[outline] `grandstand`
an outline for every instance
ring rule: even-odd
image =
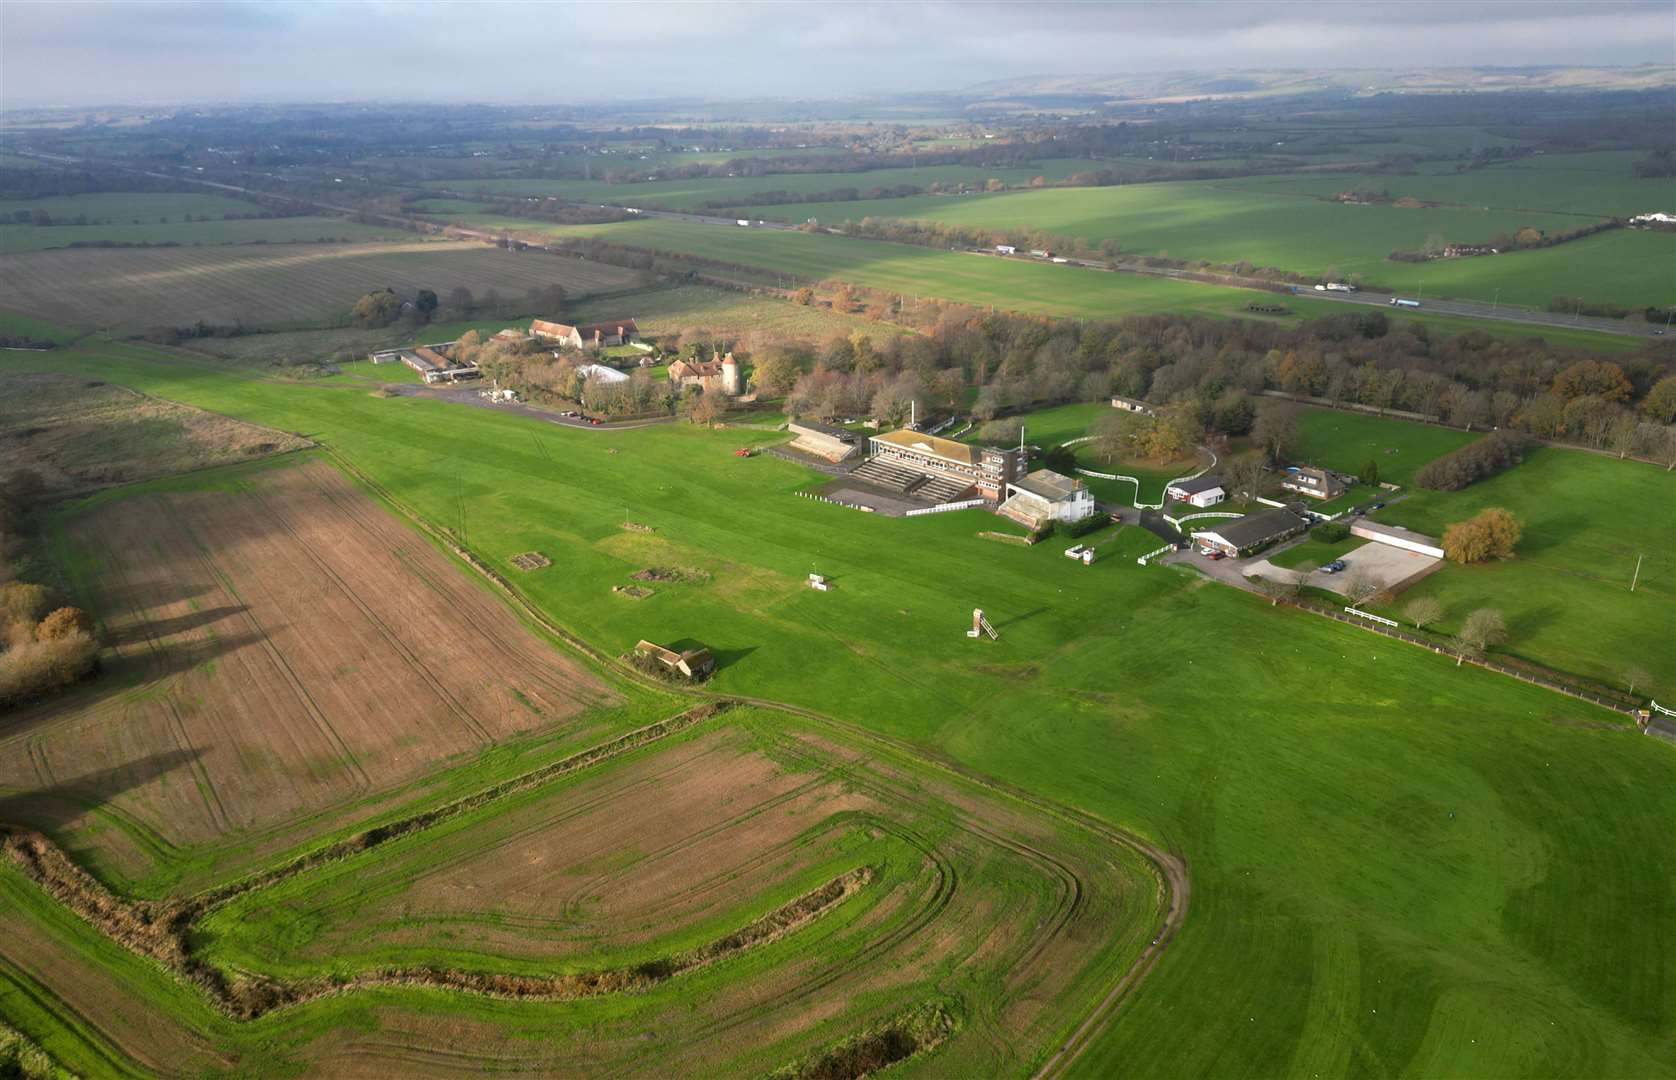
[[[932,502],[945,502],[972,495],[999,502],[1009,485],[1022,474],[1026,451],[976,447],[906,428],[873,436],[869,440],[870,458],[851,475],[897,493]]]
[[[786,427],[796,437],[789,445],[792,449],[818,457],[835,464],[847,460],[859,451],[854,433],[842,428],[833,427],[807,420],[792,420]]]

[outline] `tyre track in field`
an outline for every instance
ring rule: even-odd
[[[264,627],[233,587],[230,579],[219,571],[195,529],[187,527],[196,548],[195,558],[214,581],[218,582],[231,598],[241,601],[236,615],[250,631],[252,640],[267,658],[283,681],[293,692],[317,728],[329,742],[337,747],[342,758],[355,778],[352,790],[363,791],[370,789],[371,781],[357,757],[324,713],[300,678],[281,654]]]
[[[400,638],[366,602],[297,531],[291,521],[282,513],[273,507],[265,494],[254,488],[248,493],[305,555],[309,562],[347,598],[390,648],[433,694],[482,745],[492,745],[495,740],[481,722],[471,715]]]
[[[910,759],[1059,820],[1074,822],[1139,857],[1152,870],[1160,914],[1150,942],[1082,1022],[1073,1028],[1032,1075],[1039,1080],[1064,1074],[1113,1020],[1149,976],[1186,921],[1191,899],[1191,877],[1186,859],[1132,831],[1114,825],[1094,815],[1051,801],[1020,787],[990,777],[912,743],[804,707],[759,697],[729,695],[729,700],[799,716],[872,745],[887,747]],[[644,685],[656,685],[634,667],[606,654],[556,623],[517,588],[474,553],[462,547],[329,446],[325,452],[342,469],[415,527],[453,552],[549,634],[623,677]]]

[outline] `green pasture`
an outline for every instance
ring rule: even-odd
[[[1368,460],[1377,463],[1380,481],[1408,486],[1419,466],[1483,437],[1481,432],[1464,432],[1456,429],[1355,412],[1321,408],[1304,408],[1298,412],[1297,436],[1292,453],[1293,459],[1357,476]]]
[[[601,180],[555,179],[427,180],[423,186],[473,197],[557,197],[573,201],[685,211],[713,205],[750,205],[760,193],[781,191],[800,195],[817,194],[852,188],[864,195],[870,188],[914,185],[929,189],[931,184],[984,186],[989,179],[997,179],[1010,187],[1028,185],[1036,175],[1053,182],[1099,165],[1078,159],[1050,159],[1025,167],[942,165],[849,172],[785,173],[746,177],[699,177],[687,179],[612,183]],[[781,207],[781,216],[792,215],[795,221],[811,215],[797,215],[798,203]]]
[[[411,238],[403,231],[364,225],[336,217],[314,216],[226,220],[225,215],[243,215],[263,212],[258,204],[222,196],[205,194],[109,192],[33,199],[0,199],[0,253],[16,253],[65,247],[75,244],[177,244],[186,245],[309,242],[325,238],[357,241]],[[13,223],[14,212],[43,210],[57,222],[84,216],[89,224],[30,225]],[[210,220],[183,220],[187,215]]]
[[[1399,598],[1398,607],[1415,596],[1435,595],[1447,613],[1436,629],[1452,634],[1472,610],[1486,606],[1503,612],[1510,636],[1504,651],[1622,688],[1624,669],[1635,666],[1654,676],[1644,691],[1662,699],[1676,698],[1676,500],[1671,473],[1657,466],[1557,448],[1537,448],[1518,466],[1455,493],[1415,490],[1374,517],[1438,537],[1450,523],[1464,520],[1486,507],[1505,507],[1524,525],[1514,560],[1469,566],[1447,565]],[[1638,556],[1641,560],[1640,580],[1631,592]]]
[[[735,446],[773,434],[669,424],[627,431],[581,431],[426,399],[377,399],[358,387],[293,386],[177,361],[168,352],[101,343],[50,357],[5,353],[0,368],[80,371],[248,420],[314,433],[386,489],[493,561],[530,548],[553,554],[554,566],[519,583],[537,606],[599,648],[617,653],[639,638],[704,641],[722,657],[713,690],[801,704],[871,728],[1157,839],[1187,859],[1194,884],[1186,927],[1080,1068],[1085,1075],[1174,1074],[1664,1075],[1676,1069],[1676,852],[1666,824],[1676,813],[1676,754],[1596,707],[1207,582],[1189,571],[1136,566],[1130,557],[1073,565],[1050,543],[1027,549],[978,539],[996,520],[979,510],[894,520],[794,497],[826,479],[772,457],[733,458]],[[1503,478],[1521,486],[1522,503],[1492,480],[1451,498],[1532,514],[1522,559],[1482,574],[1526,573],[1524,593],[1553,596],[1551,579],[1589,567],[1606,577],[1601,540],[1638,544],[1661,531],[1623,527],[1623,505],[1643,519],[1667,492],[1667,474],[1635,464],[1546,450]],[[1604,589],[1585,611],[1559,613],[1577,670],[1611,662],[1639,646],[1666,682],[1676,665],[1653,631],[1670,610],[1669,572],[1622,605]],[[24,1001],[0,1007],[46,1049],[83,1066],[98,1039]],[[609,590],[652,564],[704,568],[709,582],[668,585],[632,604]],[[430,1007],[518,1029],[553,1013],[432,996]],[[7,895],[65,935],[79,925],[39,906],[6,870]],[[279,1048],[317,1012],[276,1013],[260,1046]],[[359,998],[321,1004],[342,1022],[374,1022],[373,1002]],[[1002,638],[975,642],[963,635],[972,606],[983,606]],[[1416,529],[1431,526],[1418,499],[1387,514]],[[1538,636],[1507,603],[1518,652]],[[811,568],[834,583],[826,594],[802,587]],[[576,1031],[590,1013],[579,1009],[548,1031]],[[438,446],[472,448],[436,470]],[[222,1023],[174,999],[195,1024]],[[653,534],[624,532],[624,519],[653,526]]]
[[[1130,314],[1172,311],[1287,322],[1347,312],[1346,305],[1301,294],[1281,299],[1291,314],[1276,317],[1251,314],[1245,307],[1255,299],[1274,300],[1273,294],[1221,286],[944,251],[932,248],[829,235],[655,219],[588,226],[560,226],[512,217],[480,214],[460,216],[463,224],[529,236],[596,236],[621,244],[681,255],[720,259],[754,267],[765,283],[782,284],[801,279],[835,279],[895,293],[914,300],[939,299],[1003,310],[1087,318],[1117,318]],[[1469,329],[1607,352],[1629,351],[1640,346],[1638,339],[1585,331],[1421,314],[1395,317],[1457,333]]]
[[[872,216],[936,221],[955,226],[995,230],[1030,230],[1117,244],[1123,253],[1232,264],[1242,262],[1311,274],[1362,275],[1370,283],[1408,292],[1424,285],[1427,295],[1495,301],[1541,308],[1555,295],[1579,295],[1632,308],[1676,300],[1676,235],[1641,231],[1608,234],[1540,250],[1422,263],[1393,262],[1386,257],[1394,250],[1419,250],[1433,234],[1448,242],[1479,243],[1528,225],[1554,233],[1606,217],[1523,209],[1446,206],[1406,209],[1390,205],[1349,205],[1242,179],[1011,192],[955,199],[929,197],[802,205],[795,207],[744,207],[740,213],[783,221],[814,217],[828,225]]]
[[[1270,177],[1246,177],[1219,183],[1257,192],[1278,192],[1322,196],[1353,190],[1388,192],[1393,199],[1406,197],[1485,210],[1538,211],[1594,217],[1628,217],[1676,205],[1676,184],[1667,178],[1641,179],[1632,174],[1632,163],[1645,157],[1646,151],[1601,151],[1584,153],[1529,156],[1466,171],[1455,171],[1454,163],[1428,163],[1427,168],[1412,175],[1388,173],[1295,174]]]

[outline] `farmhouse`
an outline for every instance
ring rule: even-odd
[[[1222,502],[1226,499],[1226,493],[1220,478],[1213,475],[1205,474],[1198,477],[1176,481],[1167,487],[1166,494],[1169,499],[1186,502],[1193,506],[1203,508]]]
[[[716,660],[710,650],[706,648],[678,652],[643,639],[636,643],[635,651],[636,656],[652,660],[669,673],[694,681],[702,679],[713,672]]]
[[[1046,469],[1040,469],[1006,485],[1007,499],[999,508],[999,513],[1034,530],[1047,522],[1074,523],[1090,516],[1095,512],[1094,498],[1083,481]]]
[[[1111,407],[1153,417],[1155,413],[1152,407],[1145,402],[1136,399],[1114,395],[1111,399]]]
[[[873,484],[936,502],[953,501],[976,489],[977,496],[998,503],[1021,472],[1027,459],[1025,450],[976,447],[905,428],[869,437],[870,458],[851,475]]]
[[[1356,521],[1350,528],[1351,535],[1439,559],[1444,558],[1444,551],[1435,538],[1396,526],[1369,521],[1364,518]]]
[[[550,343],[577,348],[596,348],[625,344],[634,340],[639,334],[634,319],[613,320],[594,324],[572,325],[537,319],[531,322],[530,335]]]
[[[788,423],[787,428],[796,437],[790,444],[791,448],[813,455],[834,463],[846,460],[858,452],[859,448],[854,433],[845,429],[826,425],[811,421],[794,419]]]
[[[1192,532],[1192,539],[1204,547],[1219,551],[1228,556],[1239,556],[1304,531],[1309,523],[1288,509],[1275,509],[1227,522],[1215,528]]]
[[[1345,491],[1345,485],[1331,471],[1311,466],[1301,466],[1287,472],[1281,485],[1283,489],[1321,500],[1329,500],[1337,497]]]
[[[742,391],[742,382],[738,364],[730,351],[724,355],[713,353],[711,361],[691,360],[678,360],[668,367],[668,376],[672,384],[679,388],[695,386],[707,392],[716,391],[731,396],[738,396]]]

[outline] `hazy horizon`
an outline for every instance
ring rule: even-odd
[[[107,3],[70,4],[11,0],[0,7],[0,100],[7,108],[180,105],[217,103],[446,102],[521,105],[689,100],[830,100],[955,91],[994,80],[1240,70],[1400,70],[1409,68],[1611,66],[1676,63],[1673,3],[1626,0],[1590,5],[1544,3],[1266,4],[1211,2],[1178,5],[931,3],[903,5],[504,3]]]

